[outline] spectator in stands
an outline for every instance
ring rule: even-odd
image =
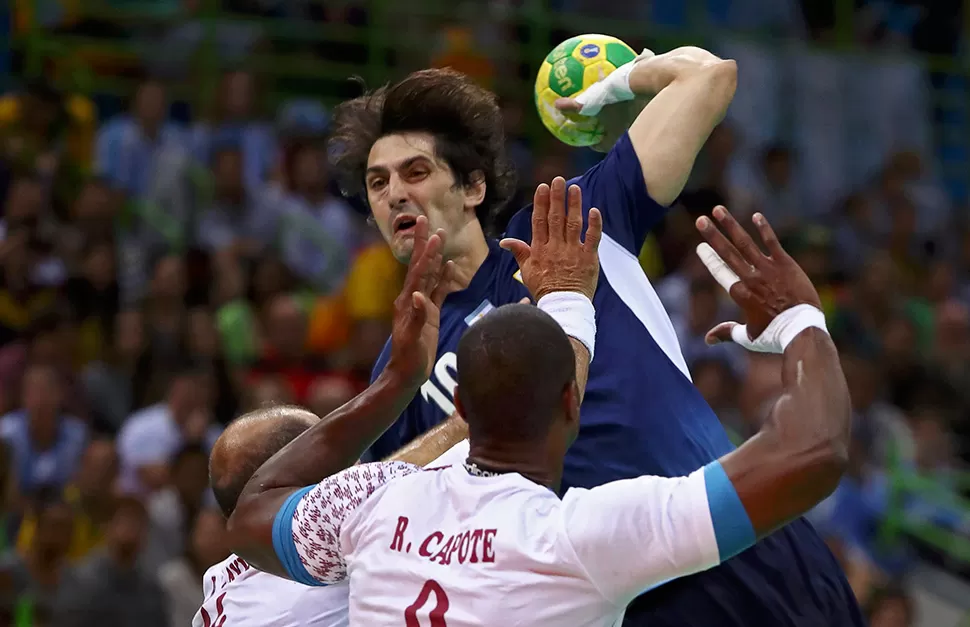
[[[65,216],[64,211],[71,201],[83,174],[90,168],[97,113],[91,101],[79,95],[66,96],[44,81],[30,81],[22,92],[0,96],[0,154],[17,172],[37,172],[51,188],[58,216]]]
[[[896,266],[887,251],[880,250],[870,258],[862,272],[854,281],[831,315],[829,329],[836,341],[856,352],[871,356],[877,355],[881,347],[882,328],[897,311],[905,312],[915,323],[921,348],[927,347],[932,335],[932,313],[924,304],[898,289]]]
[[[733,188],[736,210],[743,215],[750,215],[757,211],[762,212],[769,220],[781,237],[792,233],[806,217],[802,210],[799,192],[795,178],[795,166],[790,148],[783,143],[774,143],[762,150],[756,171],[747,185],[741,186],[736,180]]]
[[[83,185],[70,206],[69,219],[59,227],[58,253],[63,260],[69,271],[75,271],[83,265],[83,251],[90,242],[109,241],[115,238],[116,203],[109,185],[104,180],[97,178],[89,178]]]
[[[121,115],[108,122],[98,133],[95,170],[115,187],[138,199],[147,198],[152,191],[153,177],[158,176],[159,170],[169,166],[176,155],[184,150],[185,140],[183,130],[167,119],[169,106],[165,87],[157,80],[148,79],[141,83],[134,95],[129,113]]]
[[[79,272],[70,278],[65,287],[67,298],[72,305],[77,326],[77,357],[81,363],[88,363],[102,358],[107,349],[114,326],[116,317],[120,309],[120,295],[117,277],[114,240],[107,240],[89,240],[82,251]]]
[[[247,297],[247,282],[244,268],[234,254],[219,254],[213,258],[213,272],[214,278],[210,300],[214,307],[221,349],[229,367],[236,369],[250,365],[256,358],[258,343],[256,317],[251,301]]]
[[[868,258],[872,257],[879,240],[874,227],[871,204],[866,194],[854,193],[847,196],[836,213],[838,217],[833,234],[835,251],[840,268],[853,275],[859,274]]]
[[[189,445],[179,451],[171,462],[170,483],[150,497],[147,505],[150,523],[149,539],[143,558],[146,564],[161,565],[183,554],[188,548],[193,522],[201,510],[208,495],[208,454],[206,449],[197,445]]]
[[[326,293],[341,285],[348,271],[351,257],[361,243],[361,220],[344,200],[333,195],[329,188],[327,172],[327,156],[321,143],[308,141],[295,145],[286,152],[284,164],[285,192],[278,209],[280,213],[279,243],[282,256],[289,268],[303,281]]]
[[[81,376],[85,392],[90,401],[93,424],[97,429],[111,433],[116,433],[124,421],[145,400],[145,383],[149,373],[143,372],[148,365],[145,352],[146,347],[143,316],[140,310],[121,311],[115,318],[111,345],[105,352],[102,359],[88,364],[84,369]]]
[[[169,478],[169,466],[178,452],[187,444],[197,444],[209,449],[222,430],[212,422],[208,373],[193,362],[183,365],[173,374],[165,400],[132,414],[126,421],[118,435],[118,452],[121,464],[122,490],[138,493],[155,491],[166,485]]]
[[[190,624],[203,600],[202,589],[199,583],[208,567],[221,561],[229,555],[226,539],[226,528],[224,516],[216,509],[201,510],[195,518],[191,536],[191,543],[182,554],[161,566],[159,573],[160,582],[165,591],[168,604],[169,621],[170,627],[183,627]]]
[[[7,414],[0,418],[0,436],[12,447],[21,494],[29,498],[42,488],[63,489],[74,475],[85,446],[87,435],[85,425],[76,418],[61,412],[62,392],[60,378],[51,367],[43,365],[31,365],[23,377],[22,409]]]
[[[277,222],[275,212],[279,208],[270,203],[257,203],[254,189],[247,186],[244,179],[244,154],[239,144],[227,142],[212,146],[213,197],[210,204],[203,208],[196,227],[195,241],[201,249],[211,254],[227,251],[240,258],[252,258],[269,246],[275,244]]]
[[[68,553],[73,527],[71,508],[56,496],[56,492],[41,495],[31,508],[36,520],[36,532],[30,544],[15,551],[7,551],[0,559],[0,616],[5,616],[8,624],[14,624],[14,616],[31,617],[35,624],[48,624],[58,596],[66,587],[65,572],[68,565]]]
[[[175,254],[169,254],[159,259],[155,264],[148,296],[144,299],[145,326],[149,354],[154,371],[163,373],[175,365],[183,356],[182,334],[186,323],[186,310],[185,303],[188,286],[188,280],[185,258]],[[149,394],[155,394],[154,388]]]
[[[222,75],[212,117],[193,126],[191,135],[192,151],[199,163],[217,165],[216,156],[221,147],[230,145],[237,147],[240,163],[239,167],[241,181],[246,192],[255,192],[261,187],[278,159],[276,141],[271,125],[258,118],[256,110],[256,82],[252,73],[242,70],[232,70]]]
[[[113,511],[116,494],[118,466],[114,440],[99,438],[91,441],[86,448],[77,471],[71,482],[61,493],[61,499],[71,510],[73,531],[68,538],[67,558],[74,563],[85,557],[93,550],[101,546],[104,540],[105,530]],[[23,553],[33,545],[39,531],[40,522],[31,510],[21,523],[17,539],[17,549]]]
[[[970,306],[955,300],[949,300],[938,307],[935,312],[935,337],[930,355],[935,364],[935,375],[955,391],[964,408],[970,408]]]
[[[4,398],[5,409],[9,411],[17,407],[24,374],[28,364],[46,365],[56,371],[61,381],[65,408],[78,417],[84,417],[88,414],[83,392],[76,379],[74,369],[75,328],[69,317],[54,309],[47,309],[36,316],[18,340],[0,349],[0,389]]]
[[[169,627],[164,596],[154,572],[146,572],[139,562],[148,527],[148,518],[144,505],[135,498],[123,498],[118,501],[109,526],[104,549],[95,552],[69,571],[56,602],[54,614],[57,627],[88,627],[92,625],[137,625],[145,627]]]
[[[54,304],[57,296],[55,289],[38,281],[34,273],[39,256],[38,241],[33,239],[29,228],[22,226],[7,232],[0,245],[0,347],[18,338],[19,334],[26,330],[31,322],[40,312],[49,308]]]
[[[307,314],[296,298],[290,295],[278,295],[268,305],[264,316],[265,344],[261,358],[253,367],[249,374],[249,380],[253,385],[266,376],[274,377],[278,375],[284,379],[296,403],[305,403],[309,397],[311,389],[316,382],[328,372],[323,358],[307,353]]]
[[[205,307],[195,307],[188,312],[187,319],[185,344],[188,354],[210,372],[210,382],[213,386],[214,399],[212,407],[215,418],[219,423],[227,424],[237,416],[237,388],[234,374],[224,356],[215,319],[210,310]]]
[[[343,290],[342,300],[349,326],[349,337],[346,341],[352,352],[350,363],[352,369],[359,372],[367,372],[379,356],[389,335],[393,303],[402,286],[404,266],[395,260],[389,248],[383,241],[369,243],[356,255]],[[320,311],[313,309],[310,315],[310,343],[313,350],[325,352],[334,348],[326,341],[336,335],[331,331],[332,324],[322,316]]]

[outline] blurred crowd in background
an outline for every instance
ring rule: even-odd
[[[524,63],[499,51],[524,40],[543,52],[573,31],[527,28],[521,2],[457,3],[454,17],[433,19],[408,14],[408,5],[342,0],[331,3],[226,0],[227,17],[199,18],[211,2],[151,2],[151,9],[177,19],[166,27],[140,28],[84,17],[81,2],[15,2],[9,23],[14,40],[26,32],[70,33],[130,45],[126,54],[86,57],[97,75],[118,73],[133,84],[121,94],[83,89],[59,79],[57,59],[30,73],[28,54],[13,46],[0,103],[0,490],[4,505],[0,531],[0,625],[186,626],[199,606],[203,570],[225,557],[224,522],[207,491],[207,451],[223,426],[242,412],[272,402],[300,403],[323,416],[362,390],[389,331],[391,306],[403,276],[358,199],[345,198],[328,175],[326,104],[357,93],[347,81],[270,80],[257,61],[280,51],[317,63],[361,61],[361,46],[322,41],[310,46],[274,39],[259,20],[232,21],[228,16],[285,20],[295,31],[323,24],[372,25],[376,4],[393,13],[395,27],[429,37],[425,49],[388,51],[386,78],[429,65],[457,67],[498,91],[506,114],[509,149],[519,167],[521,205],[540,181],[579,174],[599,157],[591,151],[568,149],[536,130],[529,82],[541,56]],[[702,44],[740,64],[738,94],[727,119],[712,135],[680,200],[644,247],[640,260],[672,317],[696,383],[737,442],[754,433],[781,387],[777,360],[702,343],[706,330],[737,313],[694,255],[693,218],[722,202],[740,216],[762,210],[820,289],[832,334],[839,344],[856,414],[851,468],[841,487],[811,515],[841,560],[875,627],[918,625],[907,575],[917,563],[933,563],[959,576],[970,564],[970,508],[962,499],[970,478],[970,232],[964,157],[970,126],[938,94],[967,94],[961,77],[919,61],[921,54],[955,55],[962,44],[960,2],[740,0],[691,4],[669,0],[615,4],[553,0],[546,10],[624,20],[631,46],[657,45],[652,30],[685,28],[697,6],[717,37]],[[204,107],[185,96],[199,48],[207,44],[217,72]],[[828,52],[817,47],[847,39],[858,53]],[[743,36],[766,31],[784,38],[768,46]],[[145,3],[115,0],[106,4],[126,10]]]

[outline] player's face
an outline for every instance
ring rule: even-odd
[[[368,201],[376,223],[396,258],[403,263],[408,263],[413,247],[416,218],[421,215],[427,216],[431,233],[440,228],[449,236],[445,257],[453,257],[460,251],[461,241],[455,236],[471,220],[475,220],[475,208],[481,201],[484,194],[484,184],[472,189],[466,189],[457,184],[451,168],[435,155],[435,139],[428,133],[405,133],[384,136],[371,147],[365,181]]]

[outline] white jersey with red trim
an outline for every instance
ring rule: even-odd
[[[302,625],[313,627],[348,627],[349,586],[345,583],[324,587],[311,587],[259,571],[236,555],[232,556],[206,570],[203,581],[204,603],[193,619],[192,627],[296,627]],[[462,440],[433,462],[431,466],[459,463],[465,460],[469,451],[468,440]]]
[[[346,583],[323,587],[310,587],[257,570],[238,556],[233,555],[206,571],[203,582],[204,602],[192,621],[192,627],[348,627],[348,587]]]
[[[399,461],[359,465],[295,493],[281,508],[274,526],[274,547],[289,576],[310,586],[351,580],[350,623],[372,627],[527,625],[531,627],[603,627],[619,623],[626,605],[641,592],[671,579],[719,564],[721,535],[712,513],[719,502],[737,498],[732,488],[724,491],[719,464],[679,478],[643,477],[609,483],[592,489],[572,489],[561,500],[551,491],[515,473],[479,477],[461,464],[426,470]],[[745,517],[726,522],[751,526]]]

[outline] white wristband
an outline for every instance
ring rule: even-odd
[[[633,60],[617,68],[606,77],[591,85],[576,97],[575,101],[583,106],[578,115],[590,117],[598,115],[604,106],[626,101],[633,100],[635,95],[630,86],[630,75],[635,65],[639,62],[654,56],[647,48]]]
[[[746,325],[736,325],[731,329],[732,340],[748,350],[759,352],[782,354],[794,338],[807,328],[814,327],[828,333],[823,312],[814,306],[807,304],[801,304],[784,311],[774,318],[760,335],[753,340],[749,339]]]
[[[548,294],[539,299],[537,303],[538,308],[553,317],[567,335],[579,341],[587,348],[591,362],[594,355],[596,329],[595,310],[591,300],[584,295],[577,292],[560,291]]]

